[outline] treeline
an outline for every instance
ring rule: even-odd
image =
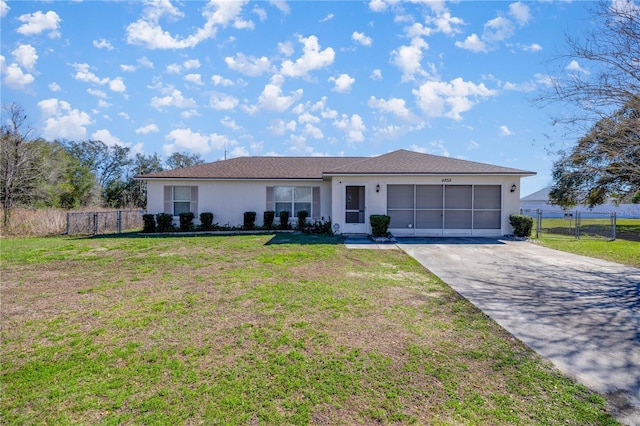
[[[183,167],[201,163],[203,159],[198,154],[174,153],[164,162],[158,154],[133,154],[128,146],[108,145],[98,140],[72,141],[51,141],[31,137],[32,131],[26,124],[27,116],[18,104],[3,106],[0,158],[0,192],[5,224],[12,209],[19,207],[36,208],[50,207],[72,209],[93,206],[116,208],[146,208],[146,187],[144,182],[133,180],[136,175]]]

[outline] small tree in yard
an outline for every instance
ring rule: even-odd
[[[512,214],[509,218],[510,223],[514,229],[514,235],[517,237],[528,237],[531,235],[533,224],[533,218],[529,216],[516,214]]]
[[[200,226],[201,230],[205,231],[209,231],[213,230],[213,217],[214,217],[213,213],[209,212],[204,212],[199,215],[201,225]]]
[[[275,216],[275,212],[273,211],[265,211],[263,215],[263,224],[266,229],[272,229]]]
[[[179,214],[180,227],[180,231],[191,231],[194,229],[193,220],[195,216],[194,213],[190,212],[183,212]]]
[[[246,230],[251,230],[255,229],[256,212],[250,211],[246,212],[244,212],[244,216],[243,227]]]
[[[156,231],[156,227],[155,218],[153,214],[143,214],[143,232],[146,233],[152,233]]]
[[[280,223],[279,225],[280,229],[289,229],[289,219],[290,213],[287,211],[281,211],[279,215]]]

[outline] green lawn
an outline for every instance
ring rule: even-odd
[[[546,247],[616,262],[640,268],[640,219],[618,219],[616,229],[617,239],[612,241],[602,238],[592,238],[588,236],[578,239],[568,235],[559,235],[559,233],[543,232],[537,240]],[[544,226],[548,229],[559,229],[568,227],[568,222],[561,219],[543,219]],[[535,223],[533,233],[535,237]]]
[[[135,237],[2,239],[1,415],[3,424],[358,424],[493,424],[597,425],[617,423],[604,412],[604,399],[563,376],[401,251],[348,251],[338,238],[285,235],[281,236],[185,237]]]

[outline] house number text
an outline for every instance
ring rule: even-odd
[[[443,178],[442,181],[442,183],[448,183],[452,181],[452,179],[450,178]]]

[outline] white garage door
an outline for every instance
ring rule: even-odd
[[[500,235],[501,227],[501,185],[387,185],[387,213],[391,218],[390,231],[396,235]]]

